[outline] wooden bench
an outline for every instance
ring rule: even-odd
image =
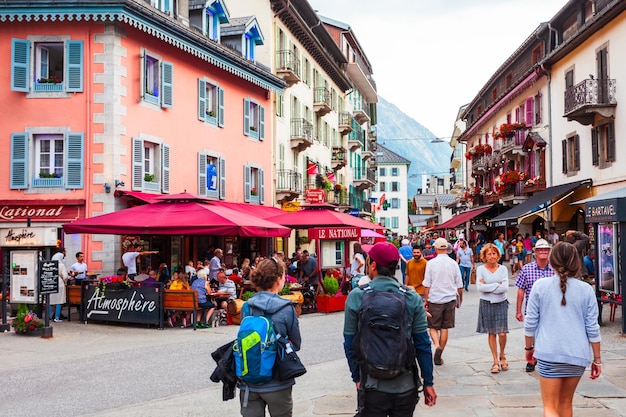
[[[81,303],[81,285],[66,285],[66,294],[68,309],[68,321],[71,321],[71,307],[76,306],[78,310],[80,316],[79,320],[82,321],[81,311],[80,307]]]
[[[192,326],[195,332],[196,328],[196,317],[198,308],[197,303],[197,295],[196,291],[176,290],[169,290],[165,289],[163,296],[163,309],[168,310],[192,312]]]

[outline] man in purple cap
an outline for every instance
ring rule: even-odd
[[[424,288],[424,299],[426,303],[426,308],[430,314],[428,318],[428,326],[435,349],[434,361],[435,365],[443,365],[442,354],[448,339],[448,329],[455,327],[455,306],[459,307],[462,301],[463,289],[463,282],[458,264],[447,255],[448,243],[445,238],[437,238],[434,245],[437,256],[427,263],[423,284]]]
[[[366,416],[384,416],[413,415],[418,399],[418,387],[424,385],[425,405],[435,405],[437,396],[433,387],[433,366],[430,340],[428,334],[426,315],[422,299],[413,289],[401,285],[394,276],[399,259],[398,249],[390,242],[378,242],[370,248],[366,262],[366,270],[371,281],[367,284],[357,288],[349,293],[345,307],[344,330],[344,349],[352,377],[358,392],[358,415]],[[372,321],[365,322],[366,317],[373,318],[372,312],[366,312],[366,308],[377,309],[382,304],[384,314],[386,309],[393,313],[391,303],[383,304],[379,301],[388,299],[398,302],[405,313],[404,317],[390,313],[385,315],[393,321],[404,323],[406,331],[398,330],[397,324],[394,334],[403,334],[407,336],[400,345],[407,347],[406,354],[385,346],[384,341],[378,341],[379,345],[369,345],[362,342],[365,334],[373,335]],[[395,367],[393,375],[382,375],[374,371],[370,361],[377,353],[391,357],[403,357],[402,365]],[[394,323],[385,323],[393,327]]]

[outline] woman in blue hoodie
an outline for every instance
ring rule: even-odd
[[[294,350],[299,351],[301,343],[301,337],[297,315],[290,301],[277,295],[284,288],[286,267],[283,261],[272,258],[261,260],[251,274],[251,281],[259,292],[247,301],[251,314],[270,316],[273,322],[275,332],[288,338]],[[282,381],[278,379],[277,372],[274,372],[274,378],[269,382],[257,385],[240,382],[241,415],[245,417],[264,417],[267,406],[271,417],[291,417],[293,409],[292,386],[296,383],[294,378]],[[241,319],[245,318],[243,310]]]

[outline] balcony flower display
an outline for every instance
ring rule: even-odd
[[[510,170],[512,171],[507,171],[499,175],[494,179],[494,183],[496,187],[497,193],[504,193],[510,186],[515,184],[521,181],[525,181],[528,177],[526,173],[522,171],[516,170]]]
[[[530,178],[525,181],[524,185],[527,187],[537,186],[539,183],[541,179],[540,175],[536,177]]]
[[[492,147],[488,144],[477,144],[468,150],[465,154],[466,159],[471,160],[471,159],[480,157],[484,155],[491,155],[493,151]]]
[[[504,123],[500,126],[498,130],[493,133],[493,137],[496,139],[512,138],[515,134],[515,131],[521,129],[525,128],[526,126],[524,122],[519,122],[515,123]]]
[[[58,76],[54,76],[54,75],[47,78],[43,77],[37,80],[37,82],[41,84],[45,83],[56,84],[61,83],[62,81]]]
[[[253,196],[258,196],[258,192],[256,187],[255,189],[254,186],[250,191],[250,195]]]

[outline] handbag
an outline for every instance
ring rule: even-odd
[[[288,339],[277,334],[277,351],[276,370],[278,373],[278,380],[283,381],[298,377],[306,373],[307,371]]]

